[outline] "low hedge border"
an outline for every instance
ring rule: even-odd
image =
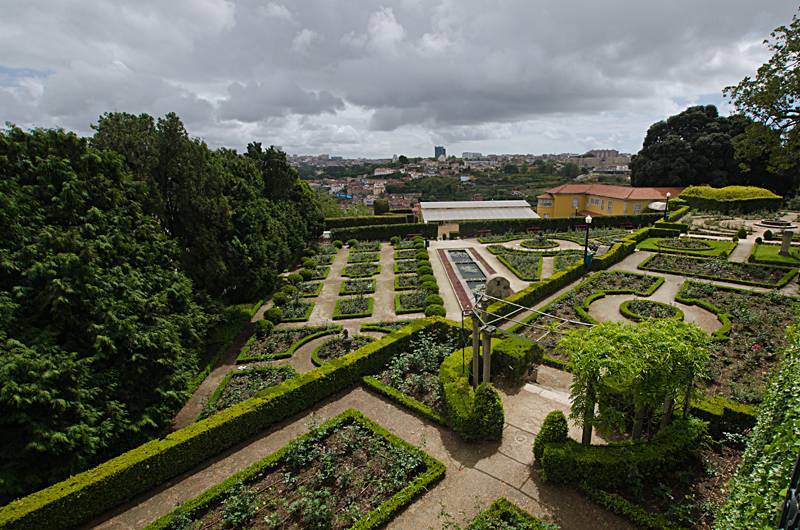
[[[543,521],[517,506],[503,497],[499,497],[485,510],[481,512],[474,518],[470,522],[465,530],[481,530],[489,528],[513,528],[517,530],[546,530],[552,528],[552,525],[546,525]]]
[[[418,307],[406,307],[401,304],[401,294],[395,294],[394,300],[394,304],[395,314],[399,315],[404,314],[420,313],[424,312],[425,308],[424,304]]]
[[[310,302],[306,302],[308,305],[305,312],[303,316],[299,317],[294,317],[290,318],[282,317],[281,320],[282,323],[305,322],[309,319],[316,303],[312,301]]]
[[[347,259],[347,264],[368,263],[380,262],[380,253],[371,251],[365,251],[363,252],[349,252]]]
[[[547,239],[541,244],[532,239],[525,239],[519,245],[525,248],[542,250],[554,248],[559,246],[561,244],[559,242]]]
[[[349,265],[344,268],[341,275],[346,278],[368,278],[379,274],[381,269],[381,265],[372,263],[359,263]],[[374,265],[375,268],[369,273],[365,273],[355,274],[351,272],[349,273],[347,272],[347,268],[356,265],[354,266],[363,265]]]
[[[721,396],[704,396],[691,400],[690,409],[691,414],[707,422],[709,426],[709,434],[715,439],[721,439],[725,433],[740,433],[755,426],[758,409],[754,406],[739,403]]]
[[[410,216],[403,214],[387,214],[389,215],[371,216],[356,216],[329,218],[324,219],[325,230],[329,230],[367,226],[381,225],[404,224],[410,222],[414,222],[414,215]]]
[[[206,405],[197,418],[196,422],[208,416],[207,411],[212,409],[214,407],[232,378],[258,372],[266,372],[278,369],[283,370],[287,369],[294,371],[290,366],[283,368],[276,366],[261,366],[245,370],[234,370],[226,374],[224,378],[220,382],[208,400]],[[216,413],[212,411],[211,414]]]
[[[374,299],[370,297],[371,298],[367,298],[368,302],[368,307],[366,311],[359,313],[340,313],[340,305],[342,301],[347,299],[337,300],[332,318],[336,320],[367,317],[371,316],[373,312]]]
[[[404,237],[413,234],[419,234],[428,239],[437,239],[438,229],[437,224],[413,223],[391,225],[391,224],[344,228],[331,229],[331,239],[345,241],[350,239],[367,240],[388,240],[393,236]]]
[[[537,256],[538,260],[536,273],[532,276],[525,275],[516,267],[511,264],[507,258],[506,255],[514,252],[497,254],[497,259],[521,280],[528,281],[535,281],[541,279],[541,273],[543,261],[541,255]],[[531,254],[539,254],[537,253],[531,252]]]
[[[84,472],[10,503],[0,509],[0,528],[40,530],[78,526],[190,469],[275,424],[307,409],[332,395],[360,382],[362,376],[378,372],[396,353],[407,348],[416,335],[422,332],[433,332],[458,325],[439,317],[417,320],[399,330],[368,345],[356,352],[333,360],[318,368],[260,392],[254,397],[159,439],[150,441]]]
[[[416,264],[418,263],[416,259],[407,259],[403,260],[396,260],[394,263],[394,274],[410,274],[415,272],[418,265]],[[414,264],[414,269],[407,271],[401,271],[399,268],[399,263],[410,264],[413,262]]]
[[[637,248],[640,250],[659,253],[664,253],[685,255],[701,257],[729,256],[735,249],[737,245],[729,240],[708,240],[700,238],[691,238],[706,242],[706,241],[716,243],[711,245],[710,248],[703,250],[680,249],[675,247],[663,246],[658,243],[665,238],[649,238],[640,243]]]
[[[773,256],[758,256],[760,249],[765,248],[773,248],[777,250],[780,248],[780,243],[776,244],[772,244],[756,243],[753,247],[751,252],[748,258],[748,262],[752,263],[784,267],[796,267],[800,266],[800,258],[796,257],[796,253],[794,257],[790,252],[790,256],[781,256],[778,252]],[[796,251],[797,247],[792,245],[791,249]]]
[[[244,482],[255,477],[262,472],[278,466],[292,445],[307,440],[321,431],[331,431],[339,427],[353,422],[368,429],[377,436],[382,437],[389,443],[421,458],[426,466],[425,471],[416,477],[404,488],[353,524],[351,528],[366,529],[378,528],[389,521],[401,509],[443,477],[446,469],[443,463],[379,426],[356,409],[349,409],[341,414],[331,419],[258,462],[235,474],[181,506],[180,512],[191,515],[209,507],[212,503],[219,502],[228,489],[240,482]],[[166,530],[170,527],[177,510],[162,517],[145,528],[148,530]]]
[[[333,338],[326,341],[319,345],[311,352],[310,357],[312,364],[317,367],[321,366],[325,363],[330,361],[320,358],[318,353],[321,348],[333,340],[336,340],[336,338]],[[374,340],[371,336],[367,338]],[[367,345],[366,343],[362,348]]]
[[[418,288],[418,285],[404,286],[399,286],[399,280],[400,276],[414,276],[417,280],[417,284],[419,283],[418,278],[419,280],[419,275],[415,273],[408,274],[396,274],[394,280],[394,287],[395,291],[414,290]]]
[[[319,296],[320,293],[323,285],[323,282],[303,282],[306,283],[314,283],[316,287],[315,291],[307,293],[302,293],[300,296],[304,298],[313,298]]]
[[[373,376],[363,376],[362,381],[366,388],[374,391],[392,400],[406,408],[440,425],[447,426],[448,423],[444,416],[440,415],[428,406],[421,402],[385,384]]]
[[[495,234],[518,233],[526,233],[528,228],[539,228],[545,232],[555,232],[568,231],[576,225],[585,223],[582,216],[578,218],[539,219],[518,219],[494,220],[466,221],[459,223],[459,231],[461,239],[478,236],[481,232],[488,230]],[[638,215],[606,216],[598,216],[593,219],[592,226],[596,228],[607,227],[619,227],[626,224],[637,226],[649,225],[662,218],[664,214],[654,213],[647,213]],[[527,239],[531,236],[526,234]]]
[[[635,300],[627,300],[620,304],[619,311],[621,315],[635,322],[640,322],[649,318],[636,313],[630,309],[630,304]],[[669,308],[671,310],[675,311],[674,315],[666,318],[677,320],[684,320],[684,314],[682,310],[676,306],[652,300],[644,300],[650,303]]]
[[[592,501],[614,513],[623,517],[634,523],[637,527],[652,530],[685,530],[681,527],[677,527],[668,519],[662,515],[649,512],[643,508],[631,502],[619,495],[606,492],[600,489],[591,487],[585,484],[581,484],[580,488]]]
[[[771,266],[771,268],[786,270],[786,273],[775,283],[768,283],[736,278],[725,278],[712,275],[702,274],[685,271],[678,271],[648,265],[658,255],[654,255],[649,257],[639,264],[637,268],[644,270],[656,272],[661,272],[666,274],[679,275],[707,279],[722,282],[770,288],[779,288],[784,286],[790,282],[798,273],[798,269],[794,268]],[[691,258],[694,259],[704,259],[702,258]],[[753,265],[752,266],[757,267],[760,265]]]
[[[717,318],[721,323],[721,327],[711,334],[712,341],[724,341],[729,339],[732,324],[730,319],[731,315],[723,311],[716,306],[704,300],[685,297],[682,294],[684,289],[680,289],[675,297],[675,301],[687,305],[694,305],[715,314]],[[728,290],[742,291],[741,289],[737,289],[726,286],[714,286],[717,288]]]
[[[272,360],[284,359],[292,356],[299,347],[310,341],[323,336],[338,332],[342,329],[342,326],[334,325],[328,328],[309,335],[292,343],[288,349],[282,352],[267,356],[248,356],[249,349],[257,339],[254,333],[240,351],[235,362],[239,363],[254,362]]]
[[[348,280],[343,280],[340,286],[339,293],[337,293],[341,296],[348,295],[363,294],[374,293],[376,288],[376,280],[372,277],[370,289],[364,290],[347,290],[347,284]]]

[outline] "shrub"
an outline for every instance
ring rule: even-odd
[[[289,295],[283,292],[279,291],[274,294],[272,300],[273,298],[273,303],[277,306],[281,306],[286,304],[289,300]]]
[[[533,446],[533,453],[536,460],[541,460],[546,443],[562,443],[567,440],[568,428],[566,417],[562,411],[558,410],[549,413],[546,417],[539,432],[537,434]]]
[[[354,247],[356,246],[358,242],[357,240],[353,238],[354,239],[348,239],[346,243],[348,247]]]
[[[377,225],[336,229],[332,230],[332,237],[345,240],[352,238],[362,240],[380,240],[387,241],[392,237],[397,236],[402,237],[410,234],[419,233],[423,233],[431,238],[435,238],[437,233],[438,228],[436,224],[414,223],[408,223],[406,224],[397,224]]]
[[[502,341],[493,348],[492,353],[492,371],[493,375],[507,375],[514,383],[521,383],[524,377],[533,365],[542,363],[544,353],[542,347],[538,344],[529,340],[517,337],[512,337]]]
[[[746,239],[748,234],[745,228],[739,228],[736,235],[739,239]]]
[[[446,312],[445,308],[441,305],[428,305],[425,309],[425,313],[426,317],[437,316],[442,316],[442,317],[446,316]]]
[[[344,244],[340,239],[339,241],[338,239],[333,241],[333,246],[340,249],[344,246]]]
[[[760,236],[755,238],[755,243],[758,244],[762,244],[763,242],[762,238]]]
[[[287,284],[281,287],[280,292],[285,294],[290,297],[298,292],[298,288],[296,286],[289,284]]]
[[[426,261],[429,259],[428,252],[425,250],[420,250],[416,252],[415,258],[418,260],[422,260]]]
[[[504,425],[504,413],[501,398],[493,386],[489,383],[484,382],[479,385],[475,391],[475,397],[473,413],[475,420],[478,424],[483,437],[489,440],[500,440],[502,437],[502,432]]]
[[[769,229],[767,229],[763,234],[763,239],[767,241],[769,241],[773,240],[774,237],[773,232]]]
[[[428,295],[425,299],[425,304],[426,306],[431,305],[438,305],[443,306],[444,302],[441,296],[434,294],[430,294],[432,295]]]
[[[430,275],[434,274],[433,273],[433,269],[429,266],[419,266],[417,269],[417,274],[421,276]]]
[[[262,319],[255,322],[256,335],[260,338],[262,338],[270,335],[274,328],[274,323],[271,321],[266,319]]]
[[[287,280],[291,283],[296,285],[304,281],[303,277],[301,274],[297,273],[292,273],[287,276]]]
[[[430,281],[426,282],[422,282],[419,286],[420,289],[427,291],[431,293],[438,293],[439,289],[438,290],[438,285],[435,281],[431,282]]]
[[[734,243],[738,243],[739,239],[738,236],[734,235],[731,239]]]
[[[766,189],[750,186],[729,186],[721,188],[713,188],[709,186],[689,186],[680,194],[680,198],[693,208],[726,212],[735,211],[744,211],[748,212],[762,210],[774,210],[780,207],[782,198]]]
[[[376,225],[401,224],[409,222],[407,215],[384,215],[378,216],[373,215],[369,216],[358,216],[329,218],[325,219],[325,230],[333,230],[345,228],[352,228]]]
[[[419,276],[419,281],[420,283],[429,282],[436,282],[435,276],[431,274],[427,274]]]
[[[314,256],[317,254],[317,250],[313,247],[306,247],[304,250],[304,255],[309,257]]]
[[[303,267],[309,268],[313,268],[317,265],[316,264],[314,260],[308,257],[302,259],[301,263],[302,263]]]
[[[308,281],[314,278],[314,271],[304,268],[299,270],[299,273],[304,281]]]
[[[264,319],[268,320],[275,324],[279,323],[282,319],[282,310],[277,307],[273,307],[268,309],[264,313]]]
[[[392,236],[390,239],[390,243],[393,245],[397,245],[400,241],[402,239],[398,236]]]

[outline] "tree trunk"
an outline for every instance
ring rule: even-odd
[[[583,422],[582,445],[590,445],[592,440],[592,432],[594,416],[595,402],[595,394],[592,382],[589,382],[587,388],[586,407],[584,411]]]
[[[643,405],[638,405],[636,409],[634,421],[632,429],[632,440],[639,440],[642,434],[645,415],[646,411],[646,407]]]
[[[663,412],[660,424],[659,430],[661,430],[668,426],[671,423],[672,419],[674,404],[674,399],[672,394],[668,394],[665,398],[663,406]]]

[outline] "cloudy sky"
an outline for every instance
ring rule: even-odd
[[[715,103],[728,112],[720,90],[751,73],[769,57],[761,43],[775,26],[788,23],[799,6],[790,0],[672,0],[664,3],[639,0],[399,0],[376,2],[361,0],[228,1],[224,0],[4,0],[0,20],[0,121],[25,126],[59,126],[88,134],[98,115],[107,111],[147,112],[156,115],[175,110],[193,135],[202,137],[211,145],[241,148],[252,140],[283,146],[288,153],[379,157],[399,154],[432,156],[433,144],[444,144],[449,152],[520,153],[575,152],[604,147],[636,152],[649,124],[696,103]]]

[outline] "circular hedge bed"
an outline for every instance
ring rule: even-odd
[[[665,239],[658,241],[657,245],[662,248],[680,250],[692,250],[696,251],[709,250],[713,248],[711,244],[705,241],[689,238],[672,238],[670,239]]]
[[[353,352],[376,339],[363,335],[339,335],[339,336],[329,339],[315,349],[311,354],[311,360],[314,365],[319,366],[328,361]]]
[[[673,319],[682,320],[684,316],[683,312],[677,307],[664,303],[650,300],[634,299],[621,303],[619,309],[621,314],[628,319],[638,322],[651,318],[658,319]]]
[[[559,246],[559,242],[549,239],[528,239],[521,242],[520,244],[522,247],[534,249],[545,249],[554,248]]]

